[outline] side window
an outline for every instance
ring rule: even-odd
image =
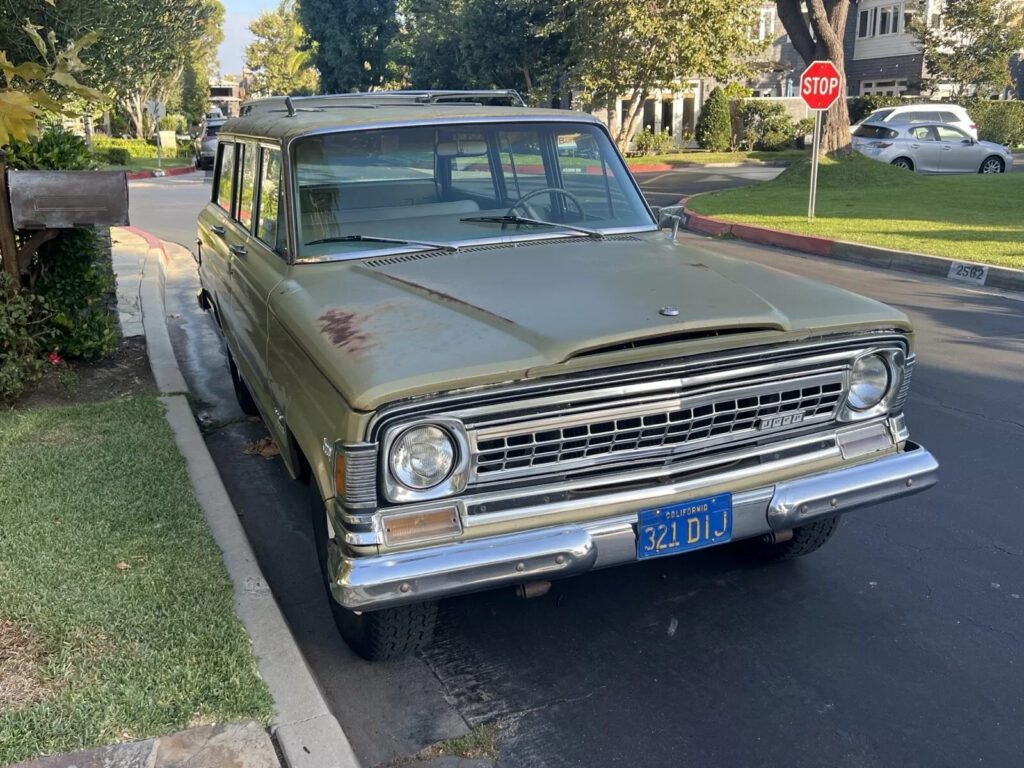
[[[262,158],[259,203],[259,212],[256,231],[257,236],[279,253],[285,253],[285,243],[284,210],[281,201],[281,160],[280,151],[276,149],[262,148]]]
[[[254,145],[249,143],[239,144],[241,157],[240,175],[236,211],[236,219],[248,230],[252,230],[253,208],[258,152],[258,148]]]
[[[219,154],[216,193],[216,203],[230,215],[231,211],[232,193],[234,174],[235,146],[233,143],[220,143],[218,150]]]
[[[969,139],[967,135],[958,129],[951,126],[944,125],[936,126],[936,128],[940,140],[947,142],[958,142]]]
[[[910,132],[912,137],[918,140],[925,141],[932,141],[936,140],[933,130],[930,126],[919,126],[911,129]]]
[[[957,116],[950,112],[939,112],[939,117],[942,122],[947,123],[954,123],[959,122]]]

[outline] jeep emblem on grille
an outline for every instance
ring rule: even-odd
[[[805,412],[774,416],[761,419],[757,427],[759,431],[800,424],[804,420]]]

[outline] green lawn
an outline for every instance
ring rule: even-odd
[[[696,150],[627,158],[628,165],[632,166],[658,163],[675,164],[699,164],[722,163],[759,162],[791,162],[808,157],[808,152],[804,150],[793,149],[774,152],[760,151],[740,152],[708,152]]]
[[[253,718],[267,723],[273,711],[270,696],[257,672],[248,637],[232,609],[232,586],[191,489],[186,470],[158,401],[150,396],[106,403],[0,414],[0,666],[0,764],[124,740],[151,737],[199,724]]]
[[[796,163],[771,182],[694,197],[687,206],[695,212],[729,220],[896,249],[1024,269],[1024,173],[931,177],[902,171],[857,155],[839,162],[823,158],[820,169],[815,223],[809,224],[806,219],[810,161]]]

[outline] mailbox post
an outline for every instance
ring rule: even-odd
[[[3,269],[17,281],[20,276],[16,239],[11,212],[9,191],[7,183],[6,162],[6,152],[0,148],[0,258],[2,258]]]

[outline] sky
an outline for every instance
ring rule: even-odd
[[[221,0],[225,8],[224,30],[224,39],[218,50],[218,56],[222,74],[241,74],[245,47],[253,38],[247,27],[263,10],[271,10],[277,6],[277,2],[269,2],[265,0]]]

